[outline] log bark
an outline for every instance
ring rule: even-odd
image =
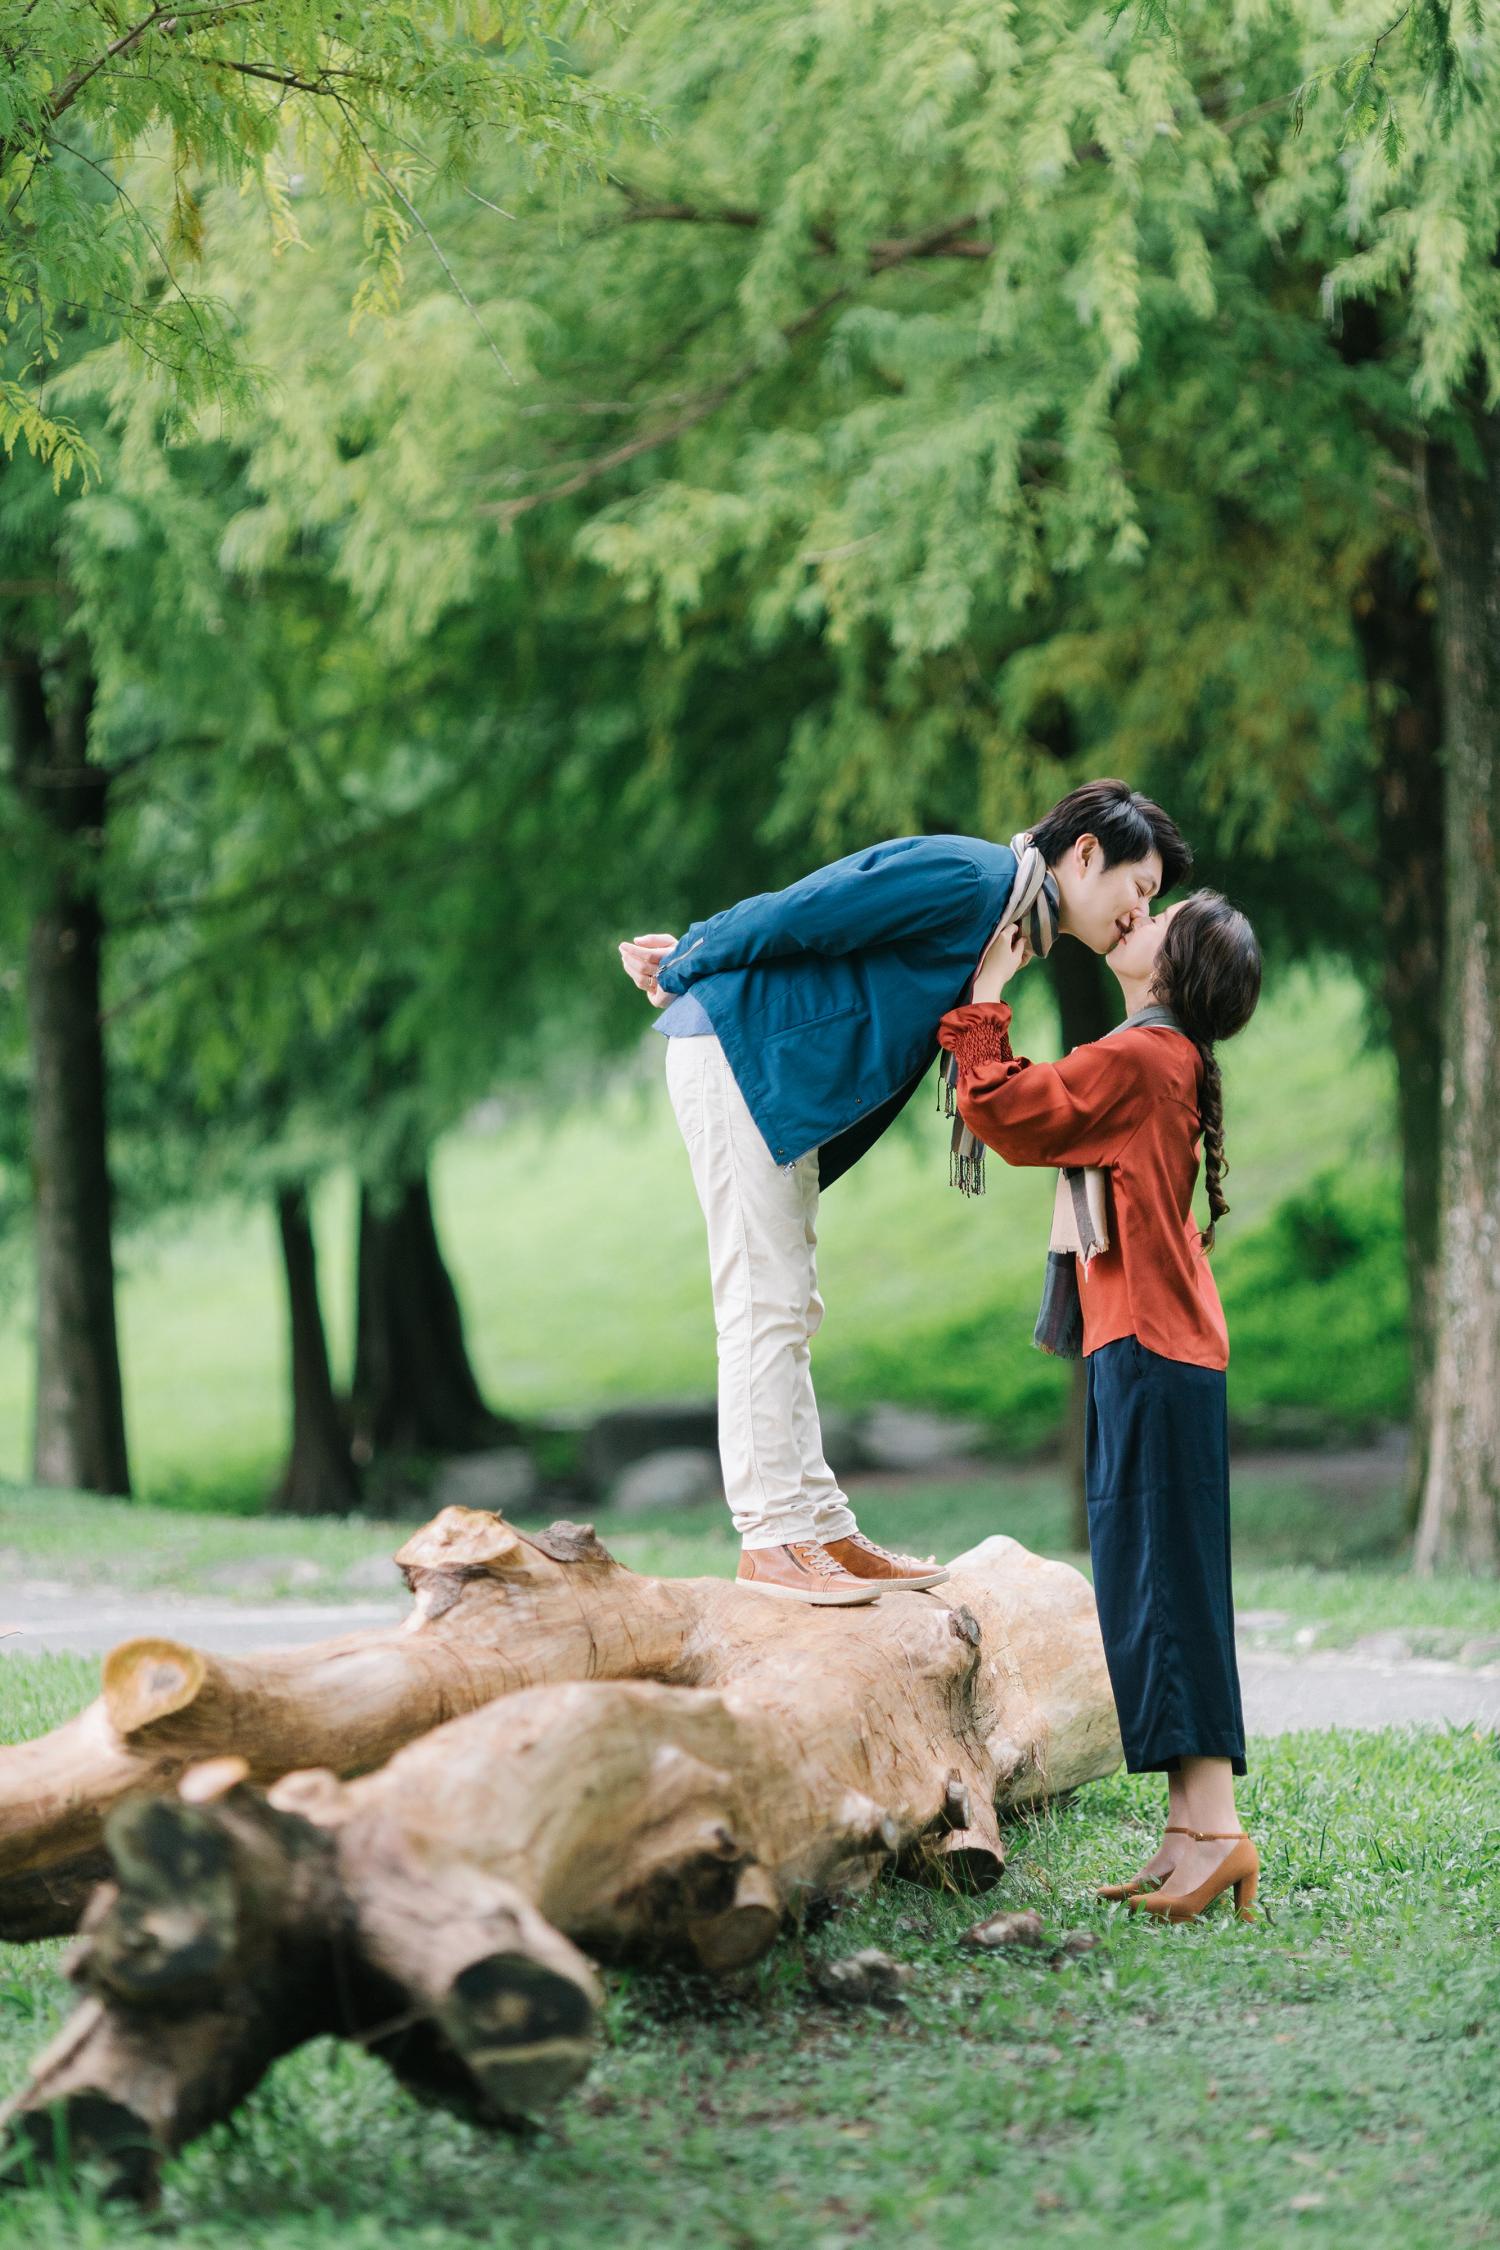
[[[280,1188],[275,1199],[288,1303],[288,1339],[292,1425],[289,1455],[272,1503],[280,1511],[305,1514],[349,1513],[360,1505],[360,1479],[350,1451],[350,1439],[333,1385],[319,1295],[316,1254],[307,1189],[300,1183]]]
[[[1413,1558],[1419,1572],[1445,1567],[1492,1575],[1500,1571],[1500,1045],[1495,1036],[1496,995],[1500,993],[1500,512],[1500,415],[1475,403],[1468,419],[1474,458],[1434,445],[1426,455],[1425,494],[1438,571],[1445,727],[1446,960],[1443,997],[1442,1168],[1436,1335],[1426,1479]]]
[[[33,1476],[35,1483],[124,1496],[130,1489],[115,1304],[112,1191],[107,1144],[106,1067],[100,1005],[103,923],[96,887],[107,812],[108,776],[88,755],[92,682],[45,671],[35,652],[15,652],[7,668],[15,778],[42,838],[27,958],[27,1010],[37,1318]]]
[[[494,1413],[484,1401],[467,1352],[460,1305],[439,1244],[426,1174],[404,1180],[388,1200],[369,1186],[362,1188],[359,1215],[353,1400],[358,1457],[459,1454],[498,1446],[515,1436],[514,1425]]]
[[[91,1904],[72,1971],[86,1998],[1,2118],[25,2159],[103,2156],[126,2191],[149,2192],[156,2162],[232,2110],[275,2056],[320,2031],[360,2038],[416,2092],[494,2124],[531,2116],[587,2070],[600,1994],[589,1957],[673,1958],[719,1974],[749,1963],[814,1902],[861,1889],[893,1858],[932,1880],[993,1884],[1005,1863],[998,1812],[1112,1771],[1120,1752],[1091,1593],[1079,1574],[996,1537],[957,1561],[943,1588],[842,1613],[771,1601],[731,1582],[637,1580],[574,1526],[527,1542],[493,1519],[450,1510],[423,1534],[413,1571],[432,1605],[503,1612],[534,1678],[553,1662],[572,1675],[518,1688],[413,1741],[380,1770],[345,1784],[327,1769],[290,1773],[264,1798],[249,1777],[269,1747],[254,1704],[238,1714],[248,1751],[191,1767],[174,1798],[133,1796],[108,1823],[114,1878]],[[639,1622],[632,1677],[600,1678],[593,1661]],[[429,1670],[463,1695],[464,1646],[428,1642]]]

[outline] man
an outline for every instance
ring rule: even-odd
[[[903,1107],[934,1059],[939,1019],[967,996],[981,960],[1002,929],[1024,923],[1033,951],[1045,952],[1059,929],[1104,954],[1149,912],[1150,899],[1181,881],[1192,854],[1161,808],[1118,781],[1094,781],[1073,792],[1010,847],[963,835],[906,838],[879,844],[693,925],[681,940],[659,933],[621,944],[623,966],[663,1014],[669,1087],[707,1225],[718,1341],[720,1450],[726,1493],[743,1544],[738,1578],[766,1593],[837,1607],[938,1584],[947,1573],[865,1539],[823,1454],[809,1348],[824,1311],[816,1280],[817,1196],[873,1145]],[[954,1126],[953,1178],[963,1187],[978,1188],[977,1150],[960,1122]]]

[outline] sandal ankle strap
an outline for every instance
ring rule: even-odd
[[[1206,1832],[1169,1824],[1164,1829],[1164,1833],[1173,1833],[1187,1835],[1198,1841],[1217,1840],[1251,1840],[1247,1831],[1220,1832]]]

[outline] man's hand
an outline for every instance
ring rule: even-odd
[[[619,944],[622,965],[626,973],[656,1007],[663,1007],[673,995],[662,990],[657,980],[657,973],[663,960],[674,950],[678,942],[676,937],[668,933],[651,933]]]
[[[990,1003],[998,1001],[1012,978],[1033,956],[1029,941],[1021,924],[1012,924],[998,931],[987,948],[974,979],[972,1001]]]

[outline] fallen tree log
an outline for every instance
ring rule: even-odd
[[[892,1857],[935,1880],[991,1884],[1004,1868],[998,1810],[1076,1786],[1113,1769],[1120,1750],[1090,1588],[1077,1573],[996,1538],[959,1560],[943,1588],[845,1612],[772,1601],[730,1582],[637,1580],[581,1534],[552,1540],[575,1551],[549,1601],[580,1617],[633,1595],[646,1625],[640,1679],[580,1679],[517,1689],[427,1733],[375,1772],[345,1784],[330,1770],[290,1772],[265,1797],[251,1784],[252,1750],[190,1768],[174,1797],[133,1795],[107,1823],[115,1877],[93,1899],[71,1971],[87,1997],[0,2120],[11,2128],[17,2173],[59,2148],[106,2157],[126,2189],[148,2192],[159,2160],[235,2107],[277,2055],[322,2031],[360,2039],[419,2094],[500,2124],[545,2107],[588,2067],[599,1989],[588,1956],[677,1957],[718,1973],[754,1960],[808,1904],[862,1887]],[[533,1629],[538,1565],[502,1525],[486,1569],[509,1577],[518,1625]],[[481,1530],[461,1524],[471,1558]]]
[[[561,1680],[647,1678],[685,1686],[717,1686],[743,1653],[724,1621],[748,1616],[780,1646],[789,1606],[720,1581],[640,1577],[614,1562],[588,1528],[564,1524],[525,1537],[494,1514],[451,1508],[416,1533],[395,1557],[415,1598],[411,1615],[396,1627],[363,1630],[308,1646],[229,1659],[156,1637],[126,1641],[104,1658],[101,1696],[76,1718],[33,1741],[0,1748],[0,1940],[18,1942],[73,1931],[99,1872],[105,1818],[124,1799],[169,1791],[189,1766],[226,1753],[244,1758],[249,1780],[267,1785],[294,1768],[325,1767],[345,1779],[377,1768],[405,1744],[453,1717],[524,1687]],[[1064,1691],[1061,1679],[1045,1683],[1053,1704]]]

